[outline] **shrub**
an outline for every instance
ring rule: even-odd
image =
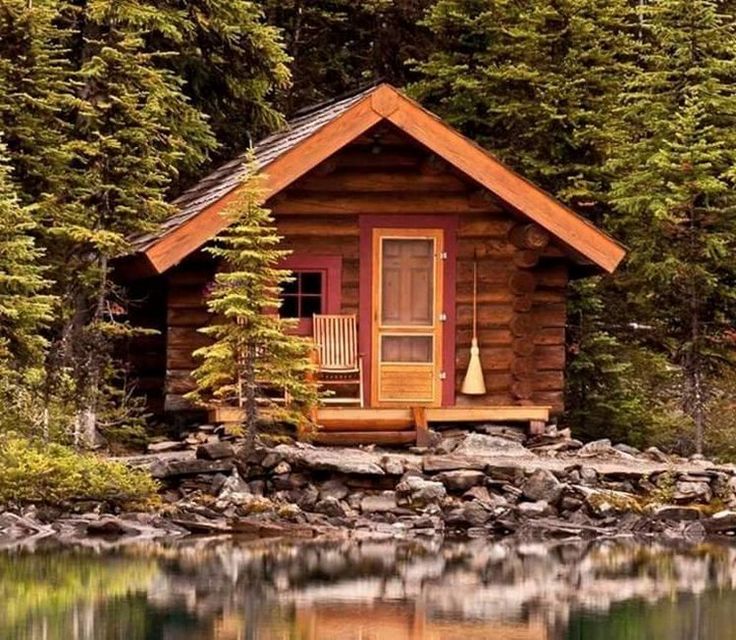
[[[46,444],[23,437],[15,433],[0,435],[0,504],[36,502],[50,504],[86,500],[106,501],[117,505],[144,506],[152,504],[157,493],[157,483],[146,473],[92,454],[80,453],[68,447],[56,444]]]

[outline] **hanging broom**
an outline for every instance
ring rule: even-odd
[[[485,382],[479,355],[480,355],[477,336],[477,255],[474,254],[473,271],[473,329],[470,352],[470,358],[468,366],[461,390],[462,393],[468,395],[484,395],[486,392]]]

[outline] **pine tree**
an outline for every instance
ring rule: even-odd
[[[284,392],[287,399],[285,406],[271,405],[271,409],[279,419],[297,424],[308,422],[307,415],[317,400],[316,387],[310,379],[314,368],[310,358],[312,347],[307,339],[289,333],[292,323],[278,316],[281,290],[279,284],[288,278],[288,272],[279,268],[278,264],[289,252],[279,248],[280,240],[269,211],[260,206],[259,178],[252,163],[237,200],[223,212],[232,222],[220,235],[215,245],[207,250],[222,262],[208,301],[209,311],[214,315],[215,323],[200,330],[214,339],[213,344],[200,349],[194,354],[203,360],[193,374],[197,384],[197,391],[189,397],[202,401],[244,408],[244,423],[247,449],[254,445],[257,427],[259,400],[265,402],[266,394],[261,393],[263,385]]]
[[[51,320],[52,299],[47,293],[49,283],[45,280],[40,262],[42,255],[31,234],[35,226],[31,214],[31,209],[21,204],[10,178],[4,145],[0,144],[0,394],[6,414],[11,413],[21,386],[27,383],[26,376],[42,364],[46,342],[41,331]]]
[[[571,204],[577,205],[591,218],[601,214],[596,198],[605,190],[606,176],[600,171],[608,140],[608,120],[625,78],[632,71],[636,50],[636,17],[626,0],[492,0],[438,0],[425,21],[435,37],[436,51],[418,67],[423,79],[412,87],[414,94],[463,131],[529,177]]]
[[[70,126],[61,148],[68,161],[54,177],[54,189],[38,200],[46,215],[41,231],[60,303],[53,329],[48,369],[50,387],[61,390],[68,375],[74,380],[69,399],[78,406],[75,434],[91,433],[96,416],[105,402],[106,378],[114,368],[111,363],[113,338],[127,328],[116,319],[117,291],[109,279],[110,260],[126,250],[128,235],[147,230],[170,212],[166,191],[181,170],[192,169],[204,160],[215,143],[204,117],[193,108],[182,91],[182,81],[160,63],[170,52],[147,52],[144,35],[165,23],[167,15],[139,1],[121,3],[108,0],[90,0],[83,2],[59,2],[55,23],[60,30],[69,62],[69,79],[74,91],[72,106],[61,115]]]
[[[734,188],[736,150],[736,29],[731,18],[719,13],[720,3],[713,0],[652,0],[641,8],[645,51],[640,72],[633,77],[621,99],[621,116],[624,127],[609,168],[616,174],[611,196],[617,213],[611,222],[631,249],[627,269],[620,282],[630,313],[651,327],[646,338],[681,368],[685,381],[680,398],[695,427],[694,448],[703,451],[710,380],[730,358],[736,279],[736,192]]]
[[[435,39],[435,51],[417,67],[423,78],[410,89],[423,102],[527,176],[598,224],[605,224],[610,176],[605,163],[618,127],[614,111],[627,78],[635,72],[640,47],[638,17],[627,0],[438,0],[425,20]],[[628,432],[635,418],[650,425],[656,417],[639,411],[646,404],[642,392],[647,383],[632,384],[633,368],[622,340],[627,321],[622,306],[603,280],[570,287],[575,304],[569,309],[568,326],[567,417],[574,428],[593,436],[597,430]]]
[[[262,4],[246,0],[166,0],[148,3],[165,19],[146,36],[147,50],[177,52],[160,61],[184,81],[182,88],[194,107],[205,114],[219,144],[217,155],[228,159],[255,140],[283,124],[282,116],[274,107],[275,99],[290,85],[289,58],[284,49],[279,28],[266,23]]]
[[[292,59],[293,85],[286,93],[285,111],[292,112],[304,106],[345,93],[363,84],[380,79],[402,86],[413,76],[409,61],[425,57],[432,46],[428,30],[421,25],[421,20],[434,0],[326,0],[319,2],[300,0],[264,0],[268,21],[282,29],[286,48]]]

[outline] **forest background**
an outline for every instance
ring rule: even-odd
[[[736,456],[734,304],[736,293],[736,1],[727,0],[0,0],[0,429],[18,429],[65,442],[92,420],[108,437],[141,429],[132,382],[115,361],[113,343],[131,329],[123,322],[126,295],[109,280],[110,260],[126,250],[126,236],[149,229],[170,212],[169,201],[205,172],[280,126],[292,112],[382,78],[396,85],[627,245],[629,257],[615,276],[576,282],[571,295],[568,332],[567,421],[581,438],[608,437],[637,446],[655,445],[688,453],[698,450],[727,459]]]

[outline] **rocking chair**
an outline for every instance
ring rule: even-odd
[[[356,315],[313,315],[313,334],[317,355],[317,370],[318,382],[329,386],[346,385],[357,386],[359,393],[355,396],[333,396],[321,399],[323,403],[356,403],[363,408],[363,368],[362,357],[358,353],[358,340]]]

